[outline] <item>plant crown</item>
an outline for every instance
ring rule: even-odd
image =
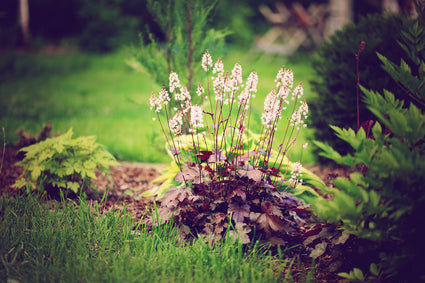
[[[167,221],[174,217],[174,223],[187,226],[190,232],[208,235],[213,235],[214,240],[222,238],[225,227],[234,227],[232,234],[238,239],[246,243],[250,241],[256,228],[269,238],[298,232],[305,223],[296,213],[309,214],[300,200],[284,192],[302,186],[305,175],[319,186],[325,186],[318,177],[303,168],[300,162],[291,163],[287,157],[296,141],[299,131],[306,126],[305,119],[308,114],[308,104],[302,99],[303,93],[302,82],[294,87],[292,70],[283,67],[276,75],[276,87],[267,95],[261,120],[263,127],[261,134],[255,134],[248,130],[251,113],[251,105],[257,91],[258,77],[254,70],[243,84],[242,68],[237,62],[232,71],[225,71],[220,57],[214,64],[208,50],[203,54],[202,67],[206,74],[207,85],[203,87],[199,82],[196,91],[201,103],[192,105],[191,96],[185,86],[181,85],[177,73],[171,72],[169,76],[169,93],[164,86],[157,95],[151,94],[150,103],[166,139],[166,149],[174,159],[165,179],[175,186],[163,193],[158,213],[161,220]],[[281,138],[276,135],[277,126],[282,122],[281,115],[289,107],[291,114],[286,123],[286,130]],[[172,99],[177,102],[178,107],[172,108],[167,107]],[[273,148],[275,140],[280,144]],[[290,100],[294,101],[292,106]]]

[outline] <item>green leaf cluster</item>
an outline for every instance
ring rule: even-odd
[[[35,190],[44,191],[47,187],[70,190],[76,193],[85,185],[92,186],[92,179],[96,179],[95,169],[98,169],[104,172],[108,172],[109,166],[118,164],[114,157],[99,144],[95,142],[96,137],[92,136],[86,137],[71,138],[73,133],[72,128],[66,133],[54,138],[49,138],[41,142],[20,149],[20,151],[25,152],[25,158],[15,164],[18,166],[23,166],[24,171],[13,186],[16,188],[21,188],[25,187],[29,190]]]
[[[360,87],[365,96],[363,100],[370,111],[379,120],[369,129],[360,128],[357,133],[351,129],[344,129],[332,126],[337,136],[353,148],[353,154],[342,155],[329,145],[319,141],[314,142],[322,150],[321,155],[338,163],[361,169],[357,172],[353,173],[347,178],[337,178],[332,182],[338,189],[333,190],[333,201],[319,199],[313,204],[318,215],[333,222],[341,221],[343,229],[360,237],[385,243],[393,248],[382,257],[386,274],[400,278],[424,278],[424,265],[420,259],[425,251],[422,235],[423,217],[425,213],[425,117],[423,105],[425,79],[424,70],[424,54],[425,40],[423,27],[415,23],[407,32],[403,32],[404,43],[399,43],[418,68],[412,71],[402,58],[400,66],[396,66],[385,57],[377,54],[383,63],[383,68],[414,100],[408,107],[391,92],[384,90],[382,95],[375,91]],[[354,271],[348,275],[355,275]]]
[[[404,99],[407,103],[413,99],[397,86],[397,82],[382,71],[380,59],[375,55],[378,52],[393,62],[399,62],[405,53],[403,49],[397,42],[402,40],[401,30],[411,25],[412,21],[395,16],[374,15],[362,18],[355,24],[349,24],[329,38],[318,50],[312,63],[317,75],[311,83],[313,89],[318,95],[310,101],[309,105],[311,112],[310,116],[315,118],[310,120],[315,130],[315,139],[331,145],[341,154],[352,153],[352,148],[341,140],[335,139],[333,134],[328,125],[333,125],[341,127],[357,128],[356,121],[356,71],[356,57],[361,41],[365,41],[365,46],[359,57],[359,82],[364,86],[375,91],[380,91],[385,88],[391,90],[397,99]],[[360,101],[360,122],[375,119],[362,101]],[[413,63],[407,58],[406,63],[412,67]],[[319,159],[324,163],[330,161],[324,158]]]
[[[401,47],[405,52],[407,56],[413,63],[413,69],[401,58],[399,66],[392,62],[384,56],[378,53],[378,57],[383,62],[383,67],[390,76],[401,86],[403,90],[412,100],[416,105],[424,110],[425,108],[425,29],[416,21],[413,25],[409,26],[406,31],[401,31],[402,40],[398,42]]]
[[[369,272],[365,275],[361,269],[357,268],[355,268],[348,273],[346,272],[338,273],[338,275],[349,281],[358,282],[380,282],[382,276],[381,271],[381,267],[379,266],[375,263],[371,263],[369,268]]]
[[[342,156],[330,146],[320,142],[315,142],[317,146],[323,150],[322,155],[337,162],[352,167],[361,164],[364,172],[353,172],[348,179],[340,177],[333,181],[334,185],[342,190],[334,190],[334,200],[330,202],[316,203],[318,213],[324,217],[334,221],[343,220],[345,228],[355,234],[366,238],[380,240],[399,237],[403,232],[399,230],[400,220],[410,214],[419,204],[423,205],[425,201],[425,196],[422,195],[425,182],[425,127],[425,115],[412,103],[408,109],[401,108],[402,102],[395,100],[391,92],[386,92],[384,97],[375,92],[363,89],[369,108],[382,123],[376,122],[371,130],[372,136],[367,136],[365,131],[362,127],[357,133],[351,129],[343,129],[336,127],[332,127],[339,138],[345,141],[354,149],[356,153]],[[381,123],[386,127],[387,131],[383,130]]]

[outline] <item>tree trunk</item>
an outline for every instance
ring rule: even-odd
[[[19,3],[19,23],[21,30],[21,42],[24,47],[28,47],[29,43],[30,36],[29,27],[29,7],[28,0],[20,0]]]
[[[340,29],[345,25],[351,22],[353,17],[352,12],[352,0],[329,0],[330,16],[326,24],[325,31],[325,37],[327,38],[333,34],[336,31]]]
[[[397,0],[382,0],[382,10],[383,14],[397,14],[400,12],[400,8]]]

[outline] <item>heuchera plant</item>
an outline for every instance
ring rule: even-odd
[[[310,214],[300,200],[290,195],[287,191],[303,183],[303,169],[300,162],[290,163],[286,156],[296,142],[299,131],[304,127],[308,112],[308,104],[302,100],[303,93],[302,82],[293,88],[293,71],[284,67],[276,75],[276,87],[267,95],[261,120],[263,127],[262,134],[256,135],[248,130],[251,113],[252,101],[257,91],[258,76],[255,71],[250,73],[245,84],[243,83],[242,68],[237,62],[231,72],[225,72],[223,64],[219,57],[213,66],[211,55],[206,51],[203,56],[202,67],[206,74],[206,88],[199,83],[195,94],[200,95],[201,104],[192,104],[191,97],[186,87],[181,85],[177,73],[171,72],[169,78],[169,93],[164,86],[157,97],[153,92],[150,98],[151,109],[155,111],[160,125],[166,138],[166,147],[173,157],[178,171],[173,181],[178,184],[165,193],[158,208],[158,215],[161,221],[167,221],[173,218],[174,222],[186,228],[181,230],[195,234],[209,236],[214,240],[221,239],[229,225],[234,229],[228,234],[245,243],[251,242],[255,230],[268,239],[276,239],[281,244],[300,232],[306,224],[303,216]],[[288,120],[281,119],[283,111],[287,109],[290,100],[294,100],[294,104],[290,107],[291,114]],[[277,136],[276,132],[278,125],[283,122],[287,124],[283,136]],[[171,95],[179,107],[170,110]],[[274,141],[278,143],[277,147],[273,148]]]
[[[16,188],[21,188],[26,187],[28,191],[35,190],[44,191],[49,188],[56,190],[63,189],[69,190],[75,193],[85,186],[90,186],[92,183],[92,179],[96,179],[95,170],[98,169],[107,173],[110,166],[119,164],[114,157],[99,144],[95,142],[96,138],[94,136],[71,139],[73,133],[71,128],[67,133],[53,138],[48,138],[41,142],[20,149],[20,151],[25,152],[25,158],[15,164],[18,166],[23,166],[24,171],[13,186]]]

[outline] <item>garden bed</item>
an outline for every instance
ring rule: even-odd
[[[154,198],[147,198],[141,197],[142,192],[151,189],[156,186],[150,182],[159,176],[161,171],[166,165],[161,164],[134,163],[121,161],[119,166],[115,166],[111,167],[109,177],[104,174],[98,173],[98,178],[94,181],[98,194],[94,191],[88,190],[86,201],[96,203],[100,202],[104,192],[108,190],[108,198],[101,206],[101,213],[105,213],[110,210],[117,211],[125,210],[133,219],[136,224],[153,206]],[[2,197],[5,194],[14,195],[18,193],[12,186],[21,173],[23,168],[13,165],[19,160],[16,149],[7,148],[5,152],[2,164],[2,169],[0,177],[0,185]],[[346,258],[345,251],[342,250],[334,251],[334,247],[328,246],[328,252],[320,259],[320,271],[317,271],[316,278],[321,282],[334,282],[338,279],[336,272],[341,262],[340,258]],[[329,184],[329,180],[338,175],[346,175],[348,171],[342,168],[333,168],[323,167],[317,165],[309,168]],[[43,202],[51,202],[54,207],[55,200],[52,201],[47,198],[43,198]],[[302,260],[308,269],[310,264],[307,260]],[[347,244],[347,246],[356,245],[353,242]],[[76,195],[74,200],[78,201]],[[59,195],[55,197],[59,200]],[[303,272],[299,270],[295,272]],[[2,151],[0,156],[3,156]],[[111,180],[113,184],[111,187]]]
[[[135,220],[139,220],[142,215],[146,212],[146,206],[153,202],[154,198],[145,198],[140,195],[145,191],[151,189],[156,185],[150,182],[160,176],[162,171],[168,165],[162,164],[138,163],[132,162],[120,161],[120,166],[111,166],[109,177],[104,174],[98,174],[98,179],[94,181],[98,194],[90,190],[87,200],[92,201],[98,201],[102,196],[105,190],[109,190],[105,208],[109,209],[114,206],[121,207],[125,204],[127,212],[131,214]],[[8,193],[11,195],[18,193],[16,189],[11,187],[22,172],[22,167],[13,165],[19,161],[17,149],[7,148],[3,157],[3,151],[0,151],[0,158],[3,158],[0,177],[0,189],[1,195]],[[347,176],[348,169],[340,167],[325,167],[318,164],[307,168],[321,178],[328,185],[330,185],[329,181],[339,176]],[[111,179],[113,183],[111,187]]]

